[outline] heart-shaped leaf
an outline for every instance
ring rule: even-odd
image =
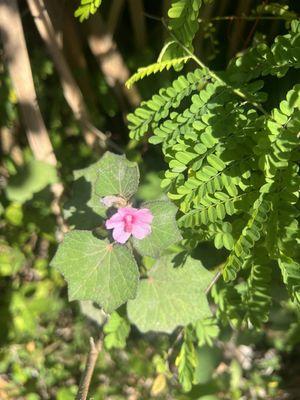
[[[133,239],[133,245],[141,255],[145,256],[158,257],[162,252],[164,250],[171,245],[181,240],[181,236],[177,225],[175,217],[177,210],[176,206],[168,201],[160,200],[162,201],[150,201],[142,204],[141,208],[148,208],[154,217],[151,226],[151,234],[142,240],[137,239]]]
[[[101,167],[98,173],[98,178],[96,184],[96,193],[100,196],[119,195],[127,199],[137,192],[139,181],[139,171],[137,163],[128,161],[124,156],[114,154],[107,151],[101,160]]]
[[[55,267],[63,274],[68,284],[69,300],[91,300],[101,305],[106,312],[110,313],[128,300],[134,298],[136,294],[139,275],[137,265],[131,252],[127,247],[118,245],[113,245],[106,240],[101,240],[97,238],[89,231],[79,231],[75,230],[65,235],[64,241],[60,244],[56,254],[51,263]]]
[[[95,185],[98,173],[101,168],[102,162],[102,158],[101,160],[93,164],[86,168],[74,171],[74,178],[72,198],[64,204],[64,216],[68,221],[71,226],[80,229],[92,229],[100,225],[102,220],[105,216],[107,207],[101,202],[101,197],[95,193]]]
[[[177,265],[176,257],[172,255],[161,257],[150,271],[147,279],[141,280],[139,286],[136,298],[128,302],[127,306],[128,316],[131,322],[135,324],[141,332],[153,331],[171,333],[177,326],[185,326],[196,321],[210,316],[211,314],[205,292],[205,290],[211,281],[213,276],[210,272],[203,267],[201,261],[188,257]]]

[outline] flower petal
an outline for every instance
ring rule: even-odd
[[[119,225],[119,224],[123,224],[123,216],[121,216],[117,211],[111,218],[107,220],[105,224],[106,228],[111,229],[112,229]]]
[[[113,233],[112,235],[115,241],[119,243],[124,244],[129,238],[131,234],[132,233],[126,232],[125,233],[124,227],[125,226],[121,225],[114,228]]]
[[[153,215],[151,213],[149,209],[144,208],[137,211],[136,216],[137,218],[138,216],[138,221],[149,224],[152,223],[153,219]]]
[[[132,228],[132,234],[135,238],[139,239],[143,239],[151,233],[151,227],[149,224],[145,224],[140,222],[139,223],[135,223]]]
[[[127,216],[128,215],[132,215],[132,216],[136,214],[137,210],[136,208],[130,207],[123,207],[119,208],[117,213],[123,217]]]

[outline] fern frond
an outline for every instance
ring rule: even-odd
[[[228,258],[223,268],[223,276],[226,281],[234,280],[237,276],[237,272],[242,268],[246,258],[250,255],[250,251],[254,246],[255,242],[257,242],[260,238],[266,222],[270,210],[270,206],[269,201],[265,200],[258,199],[255,203],[253,208],[252,213],[247,225],[244,228],[238,240],[235,244],[232,252]]]
[[[184,390],[187,391],[191,390],[193,380],[194,372],[196,365],[196,356],[195,351],[192,334],[189,328],[185,328],[184,333],[184,339],[179,353],[175,361],[175,365],[177,366],[178,372],[179,380]]]
[[[193,49],[192,43],[195,35],[198,29],[199,24],[198,19],[200,8],[202,4],[202,0],[172,0],[171,6],[168,12],[168,27],[173,34],[180,43],[191,50]],[[163,56],[163,59],[171,59],[175,57],[185,56],[185,51],[175,42],[168,46]]]
[[[213,318],[209,317],[201,320],[198,320],[195,324],[195,333],[198,340],[198,346],[200,347],[205,345],[212,346],[214,341],[217,337],[219,333],[219,328],[217,324],[217,321]]]
[[[219,320],[224,324],[229,323],[235,326],[242,320],[242,314],[241,309],[242,301],[240,293],[235,288],[232,283],[226,283],[226,285],[222,282],[219,281],[218,284],[214,285],[211,291],[212,298],[217,306],[216,314]]]
[[[294,301],[300,306],[300,264],[291,258],[282,254],[279,260],[279,264],[281,271],[284,283],[285,283],[292,299]]]
[[[139,139],[146,132],[150,134],[149,142],[161,145],[168,167],[161,185],[180,210],[179,223],[183,233],[185,246],[192,251],[203,240],[213,240],[216,248],[232,250],[223,268],[223,277],[227,282],[225,288],[217,289],[214,299],[218,307],[218,316],[228,322],[242,322],[246,315],[239,306],[243,297],[248,306],[246,317],[256,327],[267,319],[269,304],[269,263],[279,263],[285,283],[293,299],[299,301],[298,259],[299,255],[299,175],[300,85],[295,85],[278,107],[268,113],[256,104],[265,100],[266,96],[262,91],[263,81],[257,79],[266,75],[281,77],[291,68],[300,68],[300,21],[292,21],[290,31],[285,35],[278,36],[272,46],[262,43],[253,47],[231,63],[226,71],[218,74],[219,80],[205,68],[198,72],[201,82],[200,88],[194,75],[182,76],[169,88],[152,97],[149,102],[145,102],[129,118],[132,138]],[[243,268],[240,275],[246,279],[242,287],[236,289],[234,281],[238,273]],[[178,2],[178,28],[180,32],[182,14],[186,10],[179,8],[186,2]],[[173,48],[171,43],[163,50],[167,52]],[[237,89],[246,95],[241,97],[233,89]],[[250,275],[245,271],[251,266]],[[261,248],[264,252],[264,256],[259,252]]]
[[[145,67],[139,68],[137,72],[128,79],[125,84],[127,88],[132,88],[133,84],[147,76],[161,72],[164,70],[169,70],[170,68],[185,64],[191,57],[189,56],[183,56],[185,57],[176,58],[169,60],[157,62],[153,64],[149,65]]]
[[[79,18],[80,22],[82,22],[87,19],[90,17],[88,16],[95,14],[102,2],[102,0],[81,0],[81,4],[80,5],[76,10],[74,14],[74,16]]]
[[[243,304],[245,304],[246,310],[246,317],[251,323],[253,325],[258,328],[265,322],[268,320],[271,302],[271,297],[270,292],[272,269],[267,260],[264,262],[260,257],[260,263],[258,264],[253,263],[250,268],[251,268],[250,274],[247,283],[247,287],[245,295],[243,299]]]
[[[154,135],[162,142],[168,146],[172,146],[180,142],[181,139],[188,139],[195,140],[199,135],[201,130],[206,130],[205,135],[210,136],[209,140],[213,142],[211,146],[216,143],[217,139],[211,139],[213,136],[208,128],[210,124],[207,120],[210,115],[209,112],[214,108],[214,112],[218,112],[217,107],[221,108],[224,103],[229,100],[230,96],[225,87],[218,82],[208,83],[199,93],[192,96],[190,107],[186,109],[181,113],[173,113],[170,117],[170,119],[164,121],[154,129]],[[220,112],[221,116],[226,113]],[[199,133],[194,133],[196,129]]]
[[[281,35],[276,37],[274,44],[270,48],[266,43],[261,43],[256,46],[249,49],[241,56],[233,60],[230,64],[227,70],[227,76],[230,82],[248,82],[260,76],[264,76],[270,74],[279,77],[283,77],[290,68],[300,68],[299,46],[300,34],[300,21],[296,19],[291,22],[291,29],[289,33],[285,35]]]
[[[199,69],[196,69],[195,71],[189,73],[185,76],[181,76],[172,82],[171,86],[165,89],[165,88],[160,89],[159,93],[154,95],[150,100],[142,102],[140,107],[137,108],[134,113],[129,114],[127,118],[129,122],[130,137],[133,139],[138,140],[148,131],[150,126],[152,127],[169,116],[171,109],[179,107],[183,99],[190,95],[194,91],[201,90],[207,79],[206,75]]]
[[[150,100],[142,102],[142,104],[136,109],[134,113],[129,114],[127,118],[129,122],[130,137],[133,139],[138,140],[147,132],[150,126],[152,129],[160,122],[169,116],[171,109],[179,107],[183,99],[191,94],[193,91],[201,89],[205,83],[207,79],[206,75],[199,69],[194,70],[196,71],[190,72],[185,76],[181,76],[173,81],[172,85],[165,89],[165,88],[160,89],[159,93],[154,95]]]
[[[181,217],[180,217],[178,221],[180,225],[185,228],[193,227],[196,228],[203,224],[205,225],[211,222],[222,221],[227,215],[232,216],[240,211],[238,204],[244,196],[249,196],[249,201],[255,196],[255,192],[249,192],[243,193],[239,195],[234,196],[230,196],[223,192],[216,192],[213,196],[207,195],[201,200],[202,208],[192,210]]]
[[[192,170],[189,174],[188,178],[182,185],[176,184],[176,193],[169,192],[170,199],[176,200],[180,199],[180,209],[185,213],[191,209],[200,207],[202,200],[205,196],[219,191],[224,190],[231,196],[237,196],[241,188],[244,192],[250,185],[249,181],[251,166],[251,156],[241,158],[240,160],[234,161],[229,164],[224,162],[219,152],[209,154],[206,158],[200,158],[196,161],[199,165],[199,170],[194,171],[195,163]],[[176,161],[179,157],[179,153],[175,153]],[[192,155],[194,153],[189,153],[189,157],[193,160]],[[201,145],[197,144],[194,149]]]

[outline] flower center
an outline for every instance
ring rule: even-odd
[[[125,225],[124,228],[125,232],[130,233],[132,232],[133,218],[133,216],[131,215],[126,215],[124,218]]]

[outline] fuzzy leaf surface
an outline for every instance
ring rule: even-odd
[[[63,274],[68,284],[69,300],[90,300],[102,306],[105,312],[110,313],[128,300],[135,298],[139,275],[137,265],[133,256],[126,246],[112,245],[106,240],[101,240],[93,236],[92,232],[75,230],[65,235],[64,241],[60,244],[56,254],[51,264]]]
[[[181,235],[177,226],[175,217],[178,208],[169,201],[160,200],[162,201],[150,201],[142,204],[141,208],[145,208],[149,209],[153,216],[153,221],[151,225],[151,234],[142,240],[137,239],[133,239],[133,245],[141,255],[145,256],[158,257],[162,252],[164,250],[171,245],[181,240]]]
[[[96,194],[101,197],[112,195],[120,195],[126,199],[131,198],[137,191],[139,183],[139,171],[137,163],[129,161],[123,156],[114,154],[110,152],[106,152],[102,158],[98,174],[98,178],[96,182]]]
[[[100,225],[103,218],[105,217],[107,208],[101,202],[101,198],[95,191],[95,184],[97,179],[98,173],[102,166],[103,162],[101,158],[98,162],[92,164],[86,168],[74,171],[74,179],[72,196],[70,200],[65,203],[64,208],[64,215],[70,225],[78,229],[92,229]]]
[[[201,261],[188,257],[179,265],[173,255],[161,257],[150,271],[147,279],[141,280],[139,286],[136,298],[128,302],[127,306],[128,316],[131,322],[135,324],[141,332],[155,331],[160,332],[172,333],[177,326],[185,326],[196,321],[210,316],[211,314],[206,296],[205,291],[211,280],[213,275],[203,267]]]

